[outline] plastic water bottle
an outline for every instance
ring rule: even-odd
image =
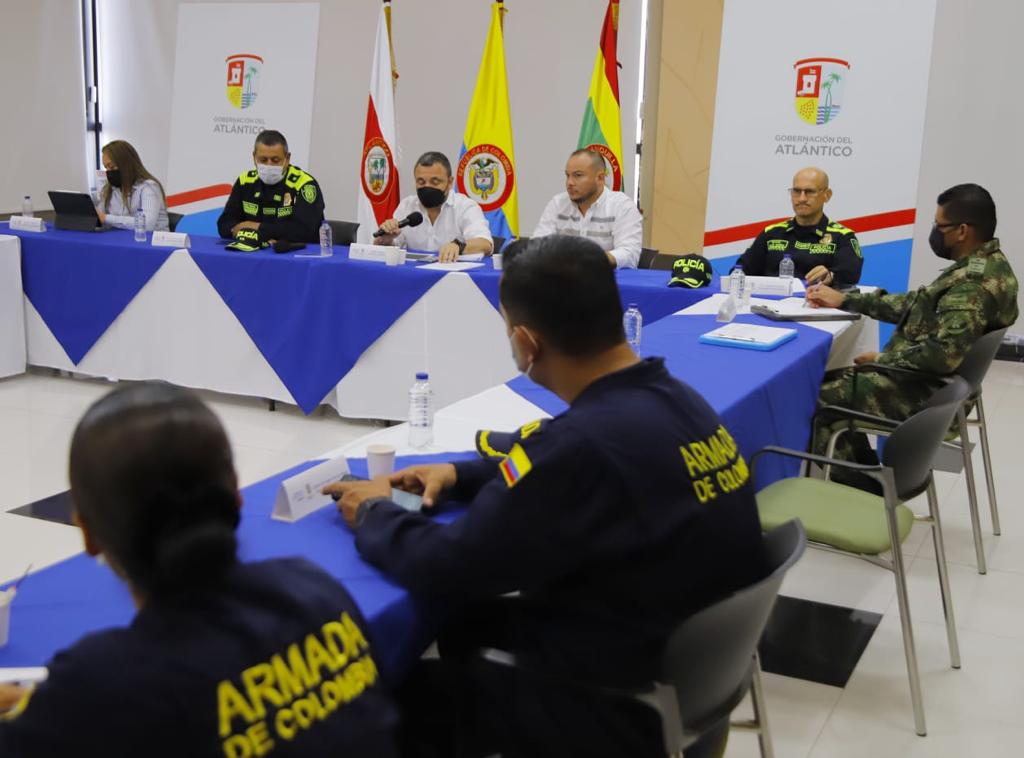
[[[794,267],[793,258],[790,257],[790,254],[786,253],[778,263],[778,279],[792,280]]]
[[[333,240],[332,229],[326,220],[321,224],[319,232],[320,252],[321,257],[329,257],[333,255]]]
[[[638,353],[641,343],[642,324],[643,322],[642,315],[636,303],[630,303],[628,308],[623,317],[623,325],[627,341],[634,351]]]
[[[727,297],[720,307],[716,317],[717,322],[728,323],[734,320],[738,309],[741,303],[742,293],[741,289],[745,282],[745,275],[741,269],[734,269],[729,278],[729,292]]]
[[[421,448],[429,446],[433,440],[433,403],[432,392],[428,380],[428,374],[424,372],[416,373],[416,380],[409,391],[409,445],[414,448]]]
[[[29,218],[34,217],[33,203],[30,196],[26,195],[23,199],[22,208],[22,216]]]
[[[146,223],[144,211],[141,208],[135,212],[134,227],[134,240],[137,242],[145,242],[147,238],[146,235]]]

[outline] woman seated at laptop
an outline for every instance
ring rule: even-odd
[[[100,202],[96,212],[104,226],[125,229],[134,229],[136,212],[141,209],[145,216],[145,227],[147,231],[165,231],[169,229],[165,194],[161,184],[144,166],[135,148],[127,141],[117,140],[109,143],[102,149],[102,161],[106,174],[106,183],[100,192]]]

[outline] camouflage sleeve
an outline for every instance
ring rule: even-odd
[[[985,311],[990,295],[977,283],[965,281],[951,288],[939,301],[936,308],[936,330],[923,341],[902,350],[882,352],[877,361],[886,365],[923,371],[939,375],[947,375],[956,370],[975,341],[985,333],[988,321]]]
[[[859,243],[853,233],[841,236],[830,270],[834,277],[833,286],[838,287],[846,287],[858,284],[863,264],[863,259]]]
[[[863,314],[877,320],[892,323],[898,323],[916,293],[907,293],[889,294],[882,290],[870,293],[848,293],[842,304],[843,309]]]
[[[742,255],[738,260],[736,265],[740,266],[745,274],[760,276],[765,274],[767,243],[767,233],[761,232]]]

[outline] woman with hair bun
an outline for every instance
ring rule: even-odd
[[[128,586],[138,611],[129,626],[90,634],[51,660],[48,679],[20,701],[0,724],[0,754],[7,758],[46,755],[231,756],[392,756],[396,715],[380,683],[363,617],[344,588],[319,568],[299,558],[247,563],[237,561],[235,532],[241,503],[228,439],[217,417],[192,393],[161,383],[138,383],[116,389],[91,406],[77,425],[71,444],[69,472],[75,516],[89,554],[102,557]],[[0,697],[13,698],[9,688]]]

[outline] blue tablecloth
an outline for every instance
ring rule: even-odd
[[[756,451],[770,444],[805,450],[809,435],[810,420],[826,365],[832,337],[825,331],[799,323],[781,325],[758,316],[739,316],[736,321],[798,329],[797,338],[771,351],[765,352],[703,344],[697,341],[700,335],[719,326],[711,315],[688,315],[666,318],[642,331],[642,356],[664,356],[670,373],[697,390],[719,413],[748,461]],[[561,413],[566,407],[564,401],[522,376],[508,383],[510,388],[551,415]],[[755,485],[760,489],[778,479],[795,474],[799,464],[777,456],[768,456],[758,463]]]
[[[357,555],[352,534],[334,508],[324,508],[293,524],[271,520],[270,515],[279,482],[316,463],[309,462],[243,489],[242,519],[238,532],[240,558],[249,561],[301,554],[318,564],[345,585],[368,621],[378,663],[384,676],[394,677],[406,670],[433,638],[436,629],[429,610]],[[30,575],[21,586],[12,607],[10,642],[0,650],[0,667],[44,666],[56,652],[68,647],[84,635],[100,629],[128,625],[135,611],[126,586],[110,570],[83,553]],[[400,457],[397,466],[475,457],[475,453]],[[350,459],[350,469],[356,474],[366,476],[365,459]],[[453,514],[440,514],[438,518],[453,518]]]
[[[696,338],[716,325],[712,316],[670,317],[644,330],[642,354],[666,356],[670,371],[702,393],[722,416],[746,457],[765,445],[778,444],[800,448],[806,444],[810,417],[832,339],[826,332],[800,324],[793,325],[799,332],[798,338],[768,353],[703,345]],[[333,508],[325,508],[292,525],[269,519],[278,482],[311,464],[306,464],[246,488],[239,532],[240,556],[247,561],[295,554],[307,556],[345,584],[368,619],[381,668],[386,676],[397,677],[424,649],[436,627],[431,611],[358,557],[352,536]],[[108,570],[82,554],[30,576],[25,581],[13,606],[11,643],[0,651],[0,667],[43,665],[55,651],[68,646],[88,631],[127,623],[134,613],[125,586]],[[554,395],[523,378],[508,383],[516,392],[551,414],[557,414],[566,407]],[[775,457],[766,459],[757,469],[758,487],[794,472],[791,465]],[[399,459],[397,466],[474,456],[468,453]],[[365,474],[365,460],[349,460],[354,473]],[[741,321],[764,322],[758,317],[740,317]]]
[[[190,255],[302,409],[310,413],[351,369],[362,354],[446,273],[410,264],[398,268],[348,259],[348,247],[340,247],[331,258],[300,258],[293,254],[278,255],[268,250],[247,254],[226,250],[217,238],[193,236]],[[27,295],[73,363],[78,363],[166,260],[171,250],[134,242],[130,231],[113,230],[99,234],[50,230],[45,233],[11,232],[21,239],[24,289]],[[668,289],[668,271],[619,271],[623,303],[637,302],[648,324],[711,295],[711,290]],[[499,273],[486,264],[468,274],[496,308]]]

